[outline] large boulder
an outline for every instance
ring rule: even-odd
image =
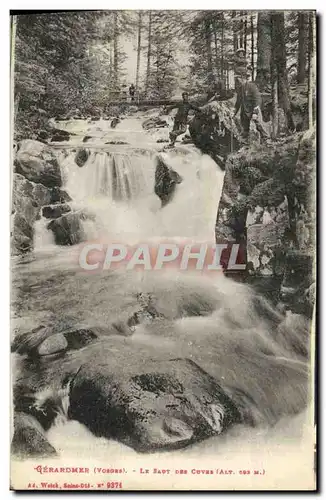
[[[58,142],[69,141],[71,135],[76,135],[76,134],[63,130],[57,129],[53,129],[52,131],[52,135],[51,142]]]
[[[89,151],[83,148],[77,151],[75,158],[75,162],[79,167],[83,167],[84,165],[87,161],[89,157]]]
[[[26,204],[31,203],[34,208],[38,208],[51,202],[51,190],[43,185],[43,184],[31,182],[22,175],[15,173],[13,175],[12,207],[14,210],[21,211],[26,215]]]
[[[156,195],[160,198],[162,203],[162,207],[169,203],[172,199],[174,195],[177,185],[182,182],[182,177],[166,163],[165,157],[161,154],[156,157],[155,183],[154,190]]]
[[[17,255],[33,250],[33,237],[34,233],[33,226],[30,221],[21,213],[15,212],[12,217],[11,228],[11,247],[13,255]]]
[[[33,235],[34,231],[33,227],[35,222],[40,216],[40,209],[44,204],[48,204],[51,200],[51,190],[42,184],[31,182],[22,175],[14,172],[13,177],[12,204],[12,254],[17,255],[23,253],[33,248]]]
[[[88,217],[84,213],[80,212],[69,212],[56,219],[52,220],[47,227],[53,232],[56,244],[59,245],[74,245],[82,242],[86,240],[86,236],[83,227],[82,221]]]
[[[192,140],[197,147],[204,153],[208,154],[223,168],[228,154],[237,151],[243,142],[240,132],[233,118],[233,107],[227,102],[223,102],[213,101],[201,107],[201,111],[196,113],[189,126],[189,132]]]
[[[69,194],[65,191],[57,187],[55,187],[50,190],[50,201],[47,203],[43,203],[46,204],[64,203],[67,202],[72,201],[72,199]]]
[[[26,331],[16,333],[11,345],[11,352],[19,354],[34,360],[39,357],[64,352],[67,350],[77,350],[88,345],[97,339],[97,335],[93,330],[81,328],[79,329],[62,329],[57,325],[47,328],[42,325]]]
[[[282,302],[281,306],[287,307],[296,313],[311,315],[313,295],[310,291],[314,281],[313,272],[313,257],[315,250],[315,223],[316,219],[315,206],[315,160],[316,156],[315,141],[315,128],[304,133],[297,133],[268,144],[246,147],[229,156],[227,162],[221,199],[219,204],[216,228],[216,240],[221,243],[227,241],[239,242],[242,238],[246,244],[247,277],[254,284],[254,279],[271,278],[268,287],[277,291],[276,295]]]
[[[65,352],[68,346],[67,341],[65,337],[62,333],[58,333],[48,337],[42,342],[38,348],[38,352],[39,356],[44,356],[61,353]]]
[[[289,249],[285,258],[285,269],[280,291],[280,297],[283,303],[287,305],[293,312],[301,314],[311,315],[313,311],[314,301],[311,297],[311,291],[313,287],[315,279],[313,271],[314,256],[311,252],[297,249]]]
[[[97,339],[97,334],[93,330],[89,329],[85,329],[81,328],[82,329],[68,331],[64,332],[64,336],[66,340],[68,345],[68,349],[74,350],[82,348],[88,345]]]
[[[42,210],[42,213],[43,217],[50,219],[55,219],[61,217],[62,215],[71,211],[71,208],[66,204],[57,204],[59,205],[49,206],[44,206]]]
[[[12,454],[23,458],[42,457],[52,457],[57,454],[55,449],[46,438],[44,430],[38,421],[34,417],[23,412],[16,412],[14,418],[14,432],[11,444],[11,450]]]
[[[53,232],[56,244],[61,245],[74,245],[82,242],[86,240],[86,234],[84,230],[83,222],[88,220],[93,221],[95,220],[95,215],[91,213],[86,210],[81,210],[79,211],[66,213],[56,219],[52,220],[46,227]]]
[[[294,168],[292,180],[289,184],[289,210],[291,233],[291,247],[286,257],[284,277],[281,288],[281,300],[294,312],[305,314],[311,316],[314,308],[315,270],[316,228],[316,133],[315,127],[306,131],[303,135],[298,148],[297,160]]]
[[[168,123],[163,119],[157,116],[155,116],[147,119],[142,123],[142,127],[146,130],[154,129],[155,128],[159,128],[168,127]]]
[[[231,424],[240,420],[240,414],[230,399],[212,377],[192,361],[184,359],[174,359],[163,361],[150,361],[137,367],[126,364],[119,369],[113,368],[110,362],[87,363],[81,367],[71,383],[69,417],[86,425],[95,435],[116,439],[140,452],[148,452],[181,448],[192,443],[222,432]]]
[[[259,224],[265,233],[268,220],[273,219],[275,211],[278,227],[282,226],[283,235],[289,223],[288,209],[283,210],[283,205],[288,203],[289,195],[298,153],[298,147],[301,135],[297,134],[273,144],[242,148],[236,153],[228,157],[227,161],[221,198],[218,210],[216,229],[216,236],[217,240],[227,239],[231,241],[236,241],[246,233],[249,226]],[[253,228],[254,240],[259,239],[258,228]],[[266,213],[264,218],[264,208]]]
[[[53,151],[45,144],[34,140],[26,139],[21,142],[15,159],[16,172],[22,175],[27,179],[34,182],[42,184],[47,187],[61,186],[62,182],[60,168],[56,157]]]

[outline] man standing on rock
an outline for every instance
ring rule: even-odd
[[[243,131],[243,136],[247,139],[249,135],[250,123],[252,119],[255,122],[258,133],[259,132],[261,139],[265,140],[268,136],[268,135],[264,127],[261,110],[261,95],[257,86],[254,82],[248,81],[249,73],[247,73],[239,78],[239,83],[237,91],[237,100],[236,100],[234,116],[235,118],[240,108],[240,118]]]
[[[134,85],[135,84],[131,84],[129,88],[129,94],[132,102],[133,101],[135,100],[135,93],[136,89]]]
[[[182,92],[182,99],[183,99],[182,103],[177,104],[170,106],[166,109],[167,115],[172,109],[177,108],[178,110],[174,120],[174,124],[172,132],[170,132],[170,142],[169,147],[173,147],[175,143],[178,136],[186,132],[187,128],[188,115],[190,110],[200,111],[200,109],[189,102],[189,96],[187,92]]]

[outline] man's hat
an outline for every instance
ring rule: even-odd
[[[236,53],[244,52],[245,54],[245,49],[243,48],[238,48],[236,51]]]

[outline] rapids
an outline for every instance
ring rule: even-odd
[[[109,271],[87,274],[77,266],[79,247],[57,247],[42,218],[35,225],[35,249],[32,256],[15,260],[13,267],[13,327],[27,331],[42,324],[50,324],[60,330],[64,327],[95,328],[104,333],[115,320],[127,320],[137,306],[136,295],[139,291],[152,292],[158,297],[158,306],[167,319],[159,324],[140,325],[133,336],[127,339],[131,350],[130,359],[124,361],[132,363],[132,350],[153,351],[158,358],[171,354],[192,358],[227,387],[229,392],[242,390],[255,405],[257,427],[238,425],[222,436],[214,437],[179,452],[169,452],[169,456],[186,460],[200,455],[206,461],[217,457],[221,465],[235,459],[245,467],[261,464],[266,468],[284,463],[286,453],[290,459],[306,456],[303,464],[312,463],[312,455],[304,447],[310,427],[311,414],[306,405],[308,364],[292,351],[277,342],[271,317],[278,314],[260,297],[258,307],[250,288],[219,275],[210,276],[181,271],[154,273]],[[88,240],[115,241],[133,244],[144,241],[170,240],[214,243],[214,230],[219,199],[221,195],[224,174],[209,156],[202,155],[192,146],[177,145],[175,150],[161,153],[162,146],[155,141],[155,134],[142,131],[140,116],[123,120],[113,131],[106,120],[92,124],[80,121],[63,123],[60,127],[75,133],[68,144],[55,145],[61,166],[65,189],[73,199],[72,209],[90,211],[95,217],[84,222]],[[64,458],[77,456],[81,459],[98,458],[115,466],[122,458],[137,457],[134,451],[118,443],[95,437],[80,424],[62,418],[48,432],[48,439]],[[171,203],[162,209],[158,198],[154,193],[155,156],[159,153],[183,178]],[[85,147],[89,152],[88,162],[81,168],[74,163],[76,147]],[[67,361],[77,365],[84,361],[83,356],[96,356],[96,352],[83,350],[70,356]],[[205,315],[176,319],[179,309],[199,309]],[[57,361],[50,370],[54,382],[61,367]],[[125,141],[127,145],[106,145],[109,140]],[[20,378],[20,363],[16,361],[15,378]],[[81,139],[86,135],[94,137],[84,144]],[[38,374],[30,372],[29,376],[38,378]]]

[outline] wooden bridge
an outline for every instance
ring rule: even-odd
[[[158,100],[152,99],[139,99],[135,98],[134,100],[128,99],[112,100],[108,101],[107,106],[118,106],[122,105],[127,106],[155,107],[162,106],[167,106],[179,103],[182,100],[170,100],[162,99]]]

